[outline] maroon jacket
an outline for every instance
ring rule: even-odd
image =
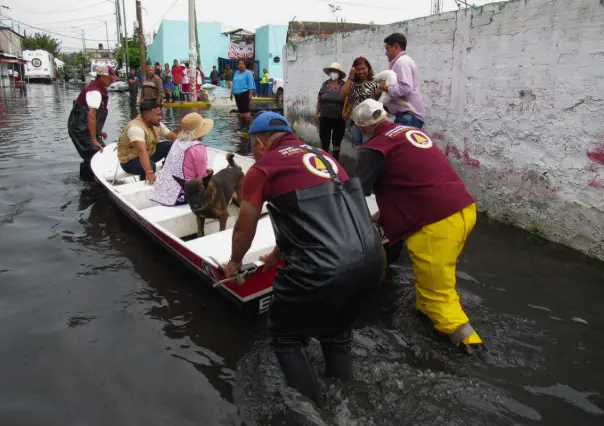
[[[260,173],[266,176],[263,192],[274,229],[277,244],[284,262],[273,282],[275,299],[304,307],[285,321],[280,315],[290,316],[287,312],[271,309],[271,324],[284,324],[293,319],[293,323],[316,330],[327,327],[339,329],[339,322],[350,324],[350,319],[338,314],[337,318],[322,316],[313,310],[320,306],[329,306],[328,312],[340,313],[360,291],[378,280],[383,270],[384,261],[381,240],[371,220],[359,180],[349,178],[341,165],[326,152],[306,146],[290,132],[271,145],[270,149],[247,173]],[[326,163],[330,164],[337,179],[332,180],[327,168]],[[244,181],[244,200],[248,181]]]
[[[380,213],[380,222],[391,244],[406,238],[425,226],[439,221],[459,211],[475,202],[459,176],[452,167],[443,153],[422,130],[385,121],[377,127],[375,135],[361,148],[380,152],[384,157],[384,166],[373,188]]]
[[[95,79],[83,88],[82,89],[80,94],[77,98],[75,102],[76,105],[80,105],[87,106],[86,97],[87,93],[93,91],[99,91],[102,97],[102,101],[99,110],[106,110],[108,103],[108,94],[106,88],[100,85],[98,80]]]
[[[330,182],[330,176],[321,161],[315,155],[296,147],[304,144],[293,133],[289,133],[271,145],[269,152],[252,166],[262,171],[266,175],[268,183],[267,193],[264,200],[270,201],[279,196],[290,192]],[[328,153],[320,151],[327,158],[332,160],[338,175],[341,181],[346,182],[349,178],[343,167]]]

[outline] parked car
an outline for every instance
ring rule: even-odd
[[[277,105],[280,107],[283,107],[284,93],[284,84],[283,79],[282,79],[276,78],[278,79],[273,79],[272,89],[273,93],[275,96]]]

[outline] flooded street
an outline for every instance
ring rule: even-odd
[[[501,425],[532,424],[599,425],[604,423],[604,264],[481,215],[458,265],[459,289],[464,307],[490,350],[479,356],[462,355],[434,335],[426,321],[415,313],[411,268],[404,254],[368,302],[354,339],[356,383],[348,387],[322,382],[328,409],[319,414],[282,387],[280,372],[266,340],[266,318],[251,320],[193,274],[116,209],[100,185],[82,181],[79,176],[80,159],[67,133],[67,118],[80,88],[31,84],[26,95],[5,92],[0,99],[0,330],[2,349],[0,353],[0,417],[5,425],[241,425],[245,423],[263,425]],[[217,109],[203,112],[217,124],[203,143],[244,154],[248,151],[236,133],[236,115]],[[127,93],[111,93],[106,131],[111,143],[131,117]],[[171,129],[187,111],[166,110],[163,119]],[[322,358],[314,342],[308,349],[318,371]]]

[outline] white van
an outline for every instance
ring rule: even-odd
[[[115,71],[117,67],[117,62],[116,60],[111,58],[103,59],[96,59],[92,58],[90,62],[90,66],[91,66],[89,75],[95,78],[96,76],[95,68],[100,65],[104,65],[111,66],[114,70]]]
[[[37,49],[35,50],[23,50],[22,54],[24,59],[28,61],[25,67],[25,71],[24,78],[27,80],[31,80],[54,81],[56,77],[56,68],[53,55],[46,51]]]

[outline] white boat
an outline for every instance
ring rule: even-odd
[[[118,164],[116,146],[114,142],[93,156],[90,167],[98,181],[106,187],[111,197],[120,209],[165,247],[200,274],[208,285],[212,285],[237,303],[258,314],[267,312],[272,295],[272,282],[279,264],[267,271],[263,270],[263,263],[259,261],[259,257],[270,252],[275,247],[275,238],[272,225],[265,205],[250,249],[244,258],[240,283],[235,281],[223,282],[224,277],[220,265],[228,262],[231,253],[232,230],[240,210],[232,204],[229,208],[230,217],[227,222],[227,229],[219,233],[219,222],[214,219],[205,219],[205,236],[198,238],[196,217],[188,205],[178,206],[163,206],[150,200],[152,186],[148,185],[137,177],[124,172]],[[207,146],[208,165],[215,173],[227,166],[226,152]],[[235,161],[246,172],[254,162],[252,158],[235,155]],[[366,198],[371,214],[378,210],[375,200],[372,196]],[[158,171],[162,167],[158,163]]]
[[[119,81],[117,81],[113,83],[106,89],[109,91],[117,91],[122,92],[127,91],[129,90],[129,86],[127,82]]]

